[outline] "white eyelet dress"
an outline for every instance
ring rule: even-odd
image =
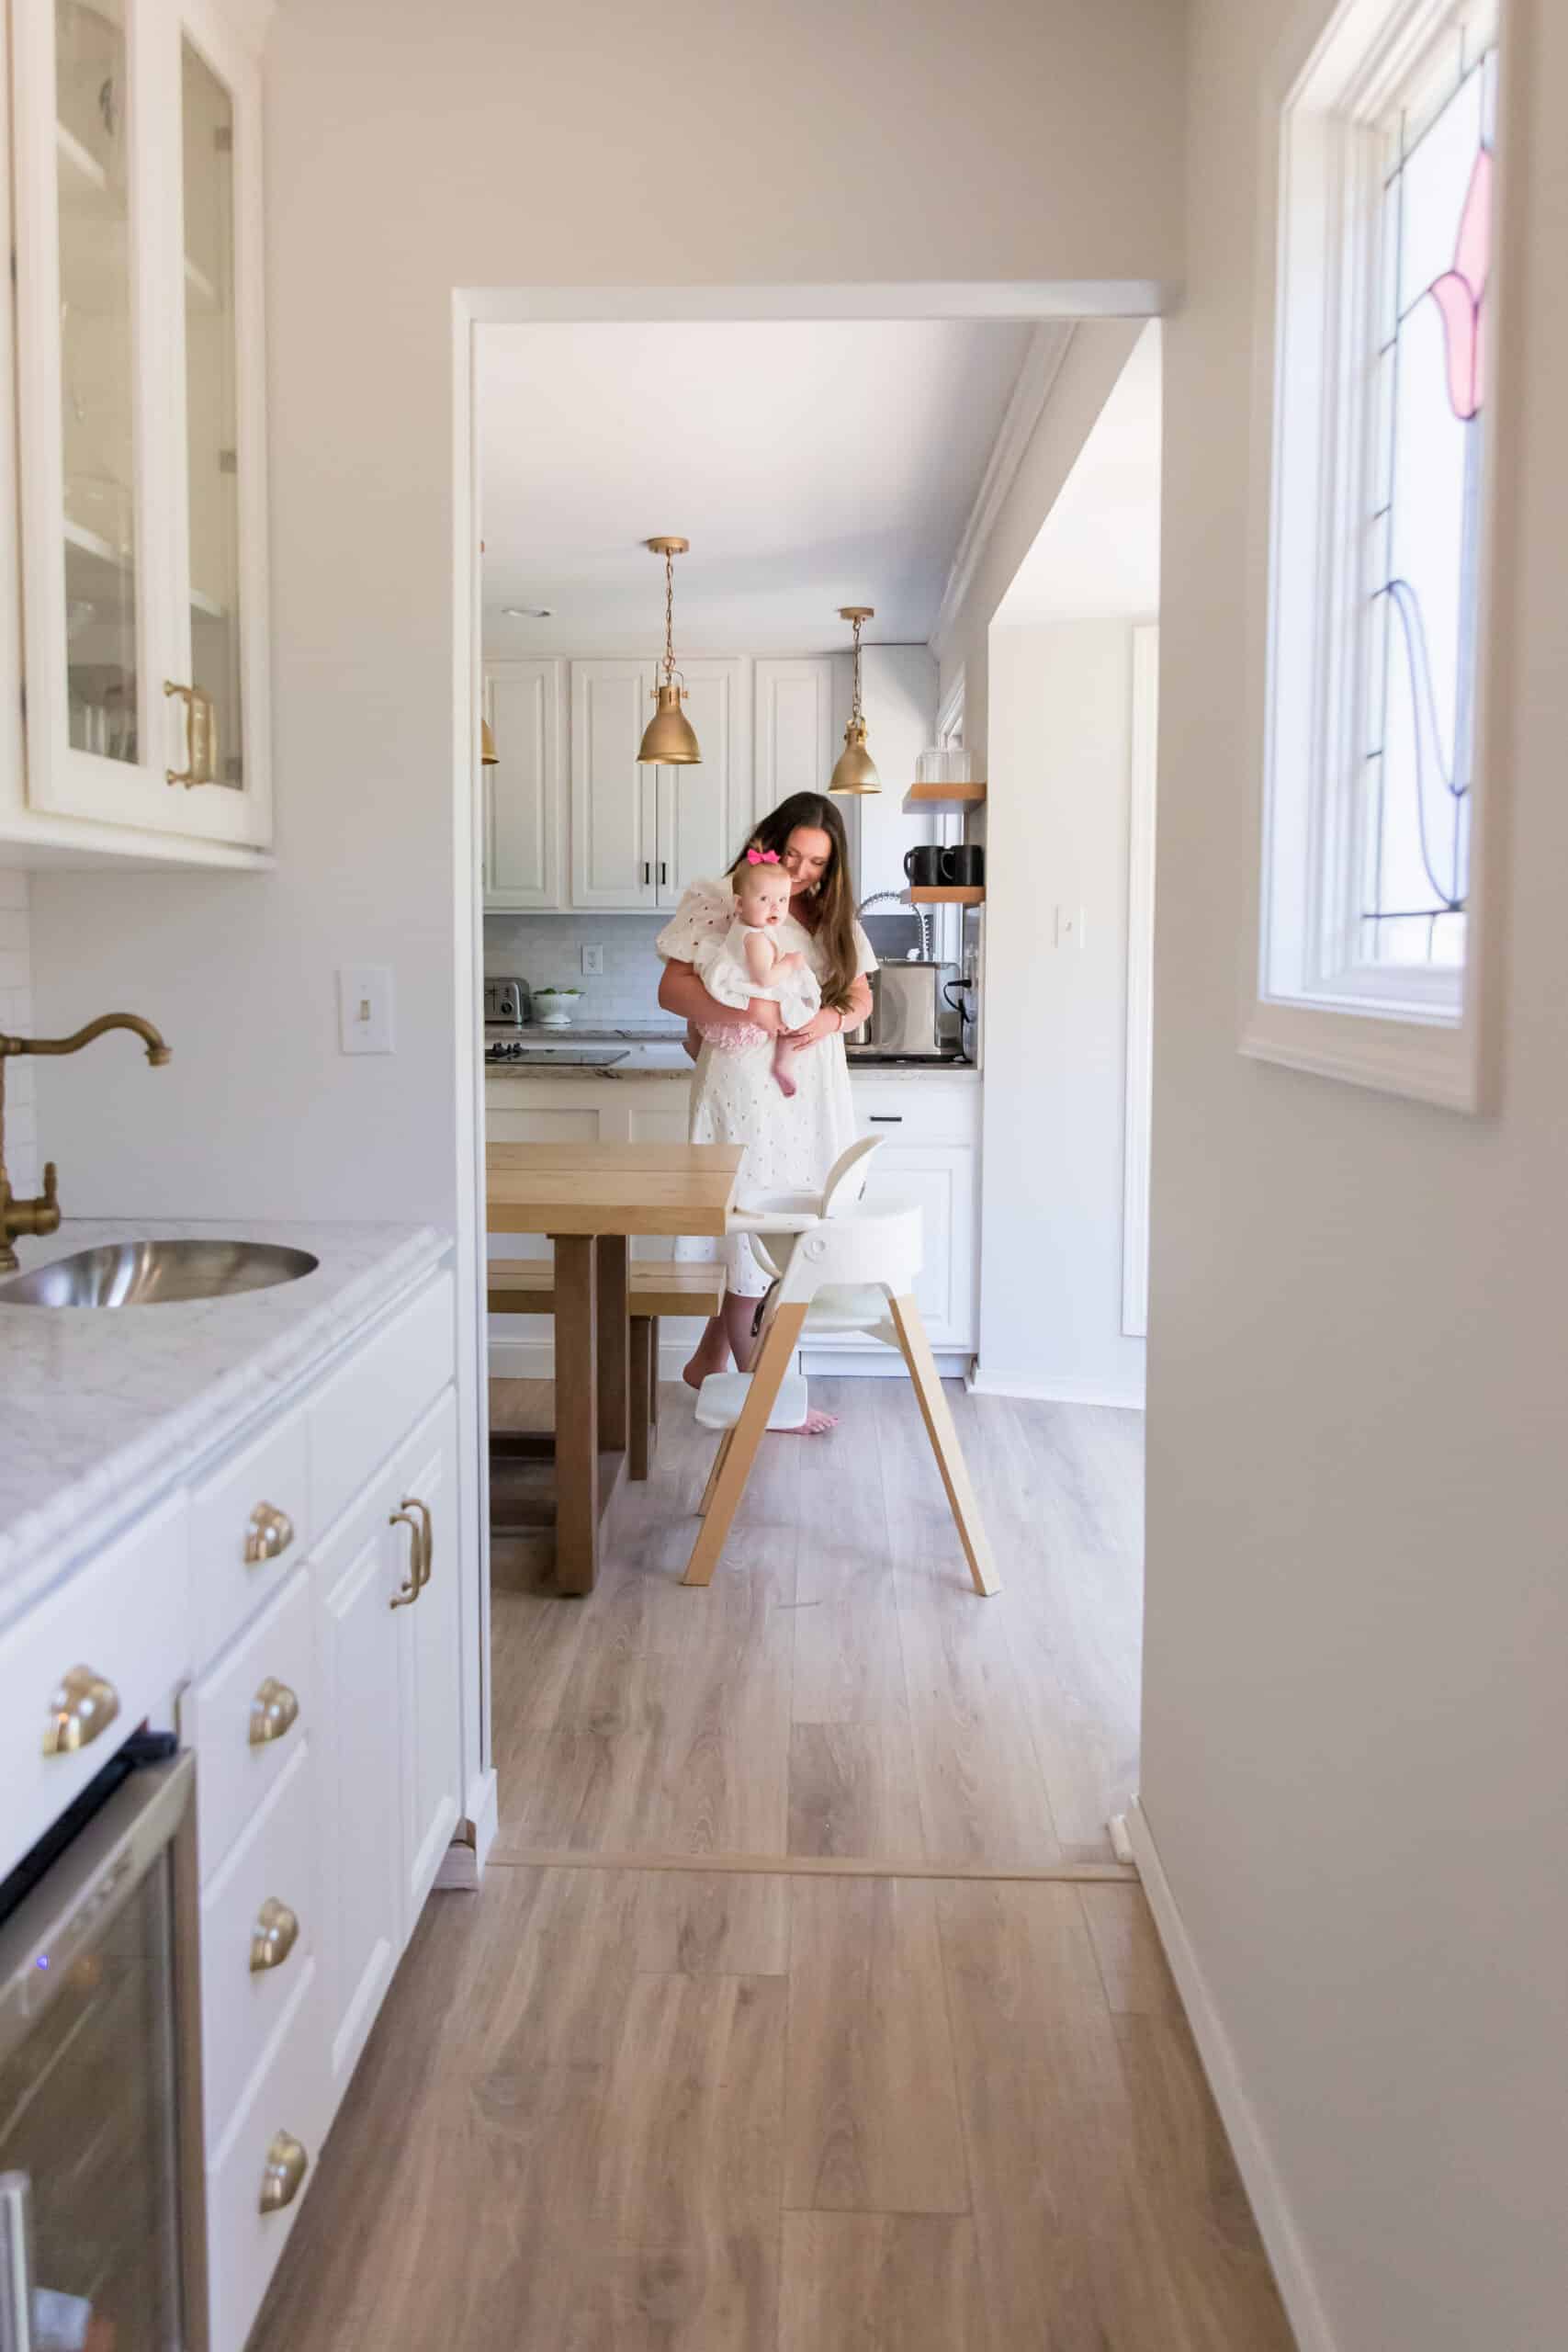
[[[819,1189],[837,1158],[855,1138],[844,1042],[835,1034],[795,1054],[790,1067],[797,1091],[786,1098],[772,1077],[772,1040],[744,1050],[717,1050],[705,1042],[692,1079],[689,1141],[740,1144],[746,1148],[736,1201],[764,1192]],[[696,964],[700,948],[728,933],[735,911],[731,888],[725,879],[704,879],[691,886],[654,944],[661,958]],[[684,1238],[676,1241],[676,1260],[724,1262],[728,1288],[735,1295],[757,1298],[767,1289],[766,1278],[745,1236],[717,1241]],[[859,924],[854,927],[858,974],[874,970],[876,959]],[[824,956],[818,941],[807,933],[806,952],[819,982],[824,976]]]

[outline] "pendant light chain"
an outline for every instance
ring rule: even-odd
[[[672,681],[675,669],[672,627],[673,603],[673,550],[667,549],[665,554],[667,580],[666,590],[666,628],[665,676],[667,684]]]
[[[861,636],[863,622],[858,616],[852,622],[853,637],[853,659],[852,718],[857,721],[862,718],[862,701]]]

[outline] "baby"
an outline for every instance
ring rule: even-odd
[[[785,944],[806,934],[790,915],[791,877],[775,853],[752,846],[732,872],[737,915],[724,936],[705,941],[695,954],[694,967],[709,994],[719,1002],[741,1011],[756,997],[779,1003],[785,1028],[801,1027],[820,1007],[820,989],[803,953]],[[698,1025],[706,1041],[721,1050],[739,1050],[767,1043],[767,1032],[750,1023]],[[781,1033],[773,1041],[773,1076],[786,1097],[797,1091],[787,1066],[791,1052]]]

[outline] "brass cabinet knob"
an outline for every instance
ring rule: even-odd
[[[298,1718],[299,1702],[293,1690],[275,1678],[267,1677],[258,1689],[252,1702],[249,1736],[250,1745],[264,1745],[281,1737],[288,1731]]]
[[[256,1565],[278,1557],[293,1541],[294,1532],[292,1522],[286,1513],[264,1501],[257,1504],[250,1516],[244,1547],[244,1558],[247,1565]]]
[[[286,2209],[294,2199],[305,2177],[310,2161],[303,2145],[289,2133],[281,2130],[275,2134],[267,2151],[258,2210],[264,2215]]]
[[[389,1517],[389,1526],[405,1525],[411,1530],[411,1545],[408,1580],[388,1605],[393,1609],[411,1604],[417,1600],[425,1581],[424,1532],[421,1522],[412,1518],[405,1498],[404,1507]]]
[[[42,1737],[42,1753],[47,1756],[74,1753],[95,1741],[119,1713],[120,1698],[111,1683],[86,1665],[76,1665],[66,1673],[50,1702],[50,1718]]]
[[[299,1917],[289,1907],[276,1897],[268,1897],[261,1906],[253,1930],[250,1952],[250,1969],[252,1973],[262,1973],[280,1966],[289,1955],[298,1939],[299,1928]]]

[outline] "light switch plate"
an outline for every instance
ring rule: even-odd
[[[393,985],[391,970],[388,967],[359,966],[341,967],[338,974],[340,1049],[344,1055],[388,1054],[394,1052]]]

